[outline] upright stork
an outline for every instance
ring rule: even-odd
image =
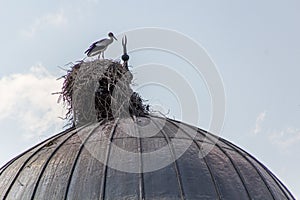
[[[101,53],[104,60],[104,52],[107,48],[113,41],[114,39],[117,40],[117,39],[112,32],[109,32],[108,35],[109,38],[107,38],[94,42],[85,52],[89,58],[90,57],[91,57],[99,54],[98,58],[100,58]]]

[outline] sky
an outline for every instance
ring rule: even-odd
[[[226,113],[223,128],[219,135],[244,149],[263,163],[287,186],[296,198],[300,196],[300,181],[298,172],[300,165],[300,78],[300,33],[299,18],[300,2],[296,0],[282,1],[260,0],[246,1],[204,1],[200,0],[188,1],[119,1],[82,0],[38,1],[6,1],[0,0],[0,22],[1,26],[0,37],[0,124],[1,130],[0,153],[0,166],[37,143],[63,130],[64,122],[60,119],[64,114],[63,105],[57,103],[58,96],[50,94],[61,89],[62,80],[55,80],[66,72],[60,68],[67,68],[67,64],[85,58],[84,52],[91,43],[106,36],[110,30],[117,34],[130,30],[145,27],[154,27],[171,30],[184,34],[202,46],[214,62],[223,82],[226,98]],[[176,110],[177,102],[169,96],[163,96],[164,92],[152,92],[161,88],[140,89],[141,94],[155,104],[157,109],[165,111],[170,110],[169,117],[181,119],[180,112]],[[169,54],[146,51],[143,53],[132,53],[130,60],[132,67],[151,61],[155,55],[170,62]],[[208,94],[203,94],[203,101],[198,99],[203,118],[203,124],[194,124],[206,129],[211,110],[206,108],[210,106],[207,100]],[[173,68],[179,69],[180,65]]]

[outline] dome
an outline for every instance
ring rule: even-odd
[[[170,119],[154,116],[147,116],[143,117],[116,119],[68,129],[44,141],[13,159],[0,169],[0,199],[86,199],[90,200],[101,199],[204,199],[295,199],[292,195],[276,176],[270,172],[267,168],[252,156],[240,148],[226,140],[193,126]]]

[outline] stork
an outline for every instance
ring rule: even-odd
[[[112,32],[109,32],[108,34],[109,38],[107,38],[94,42],[85,52],[89,58],[90,57],[91,57],[99,54],[98,58],[100,58],[101,53],[104,60],[104,52],[107,48],[113,41],[114,39],[117,40],[117,39]]]

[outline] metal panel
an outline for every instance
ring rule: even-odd
[[[193,143],[185,154],[178,159],[178,166],[180,170],[181,174],[182,181],[186,199],[218,199],[218,194],[213,180],[210,172],[206,164],[204,159],[199,157],[199,153],[200,149],[199,146]]]
[[[256,170],[252,164],[241,155],[235,151],[233,151],[227,150],[227,153],[233,158],[235,166],[238,168],[244,178],[245,182],[245,185],[248,189],[252,199],[273,199],[272,193],[271,193],[260,175]]]

